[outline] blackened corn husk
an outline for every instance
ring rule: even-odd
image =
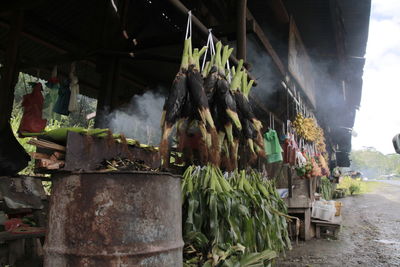
[[[223,76],[218,79],[216,93],[217,100],[216,102],[224,108],[226,113],[232,122],[238,130],[241,130],[242,128],[237,112],[236,102],[232,93],[229,89],[229,85]]]
[[[172,84],[171,89],[169,95],[164,104],[161,120],[162,135],[160,145],[160,154],[163,168],[168,168],[169,162],[169,154],[168,156],[169,144],[168,139],[172,131],[172,129],[177,120],[181,117],[182,108],[184,105],[186,96],[188,91],[187,84],[187,77],[186,72],[188,67],[190,52],[191,54],[191,38],[184,40],[184,47],[182,55],[182,59],[180,69],[175,78]]]
[[[203,80],[199,71],[198,71],[193,65],[189,67],[187,74],[188,78],[188,87],[191,97],[193,103],[197,108],[199,113],[202,120],[205,124],[209,124],[211,128],[215,128],[214,122],[209,109],[208,99],[205,92],[203,85]]]
[[[186,74],[180,71],[176,76],[173,82],[170,94],[166,100],[163,110],[162,121],[162,137],[160,147],[160,152],[163,163],[163,167],[167,168],[169,163],[168,162],[168,148],[169,144],[168,139],[174,125],[181,115],[182,108],[185,102],[185,98],[187,93],[186,80],[187,79]]]
[[[218,70],[216,66],[212,66],[207,76],[204,81],[204,86],[205,92],[207,96],[209,103],[211,103],[215,92],[216,85],[218,78]]]

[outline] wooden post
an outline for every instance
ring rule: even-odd
[[[247,4],[247,0],[237,0],[237,58],[239,59],[243,59],[245,63],[247,59],[246,56],[246,22]]]
[[[9,32],[8,43],[5,55],[4,66],[3,71],[1,75],[0,86],[0,129],[4,129],[5,125],[8,123],[11,116],[13,104],[15,84],[18,78],[17,60],[18,54],[18,46],[22,28],[23,26],[23,11],[20,10],[13,12],[12,19]]]
[[[292,169],[289,163],[287,168],[288,184],[288,190],[289,198],[292,198],[293,193],[292,186]]]
[[[118,81],[120,66],[118,57],[108,57],[110,58],[103,59],[97,64],[101,64],[100,71],[102,76],[100,88],[98,96],[97,110],[96,111],[95,127],[99,128],[108,127],[105,123],[105,117],[106,113],[110,112],[116,108],[117,96]]]

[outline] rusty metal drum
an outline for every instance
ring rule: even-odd
[[[59,174],[54,175],[45,248],[45,267],[115,266],[147,266],[151,267],[172,266],[182,266],[182,231],[180,177],[166,173],[144,172],[123,172],[95,173]]]

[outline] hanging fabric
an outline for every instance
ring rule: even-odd
[[[70,97],[68,109],[69,112],[73,112],[78,111],[79,107],[77,98],[79,93],[79,88],[78,79],[76,75],[76,66],[74,61],[71,65],[71,69],[69,74],[70,82]]]
[[[270,163],[278,162],[283,160],[282,153],[282,149],[280,145],[278,136],[275,130],[271,129],[269,131],[264,134],[264,142],[265,150],[267,157],[267,162]]]
[[[60,87],[58,91],[58,97],[56,102],[54,106],[54,112],[58,113],[59,114],[68,116],[69,114],[69,110],[68,110],[71,92],[70,89],[70,84],[68,79],[61,81]]]
[[[46,86],[48,89],[46,95],[45,94],[44,107],[43,114],[46,119],[52,119],[53,117],[53,112],[54,106],[57,100],[58,95],[58,91],[60,86],[59,80],[57,76],[57,66],[55,66],[52,71],[52,73],[51,78],[47,81]]]
[[[42,118],[42,112],[43,108],[44,100],[42,93],[43,88],[41,83],[36,83],[33,87],[32,93],[24,95],[22,103],[23,109],[24,109],[18,132],[19,132],[22,137],[24,133],[38,133],[43,131],[48,121]]]

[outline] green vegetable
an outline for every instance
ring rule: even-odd
[[[184,253],[184,266],[268,266],[273,258],[277,257],[279,253],[283,253],[286,249],[290,249],[290,242],[287,230],[287,207],[278,194],[272,181],[263,180],[261,174],[254,170],[228,173],[222,173],[220,169],[210,165],[202,167],[190,166],[184,173],[182,182],[183,206],[183,233],[185,242]]]

